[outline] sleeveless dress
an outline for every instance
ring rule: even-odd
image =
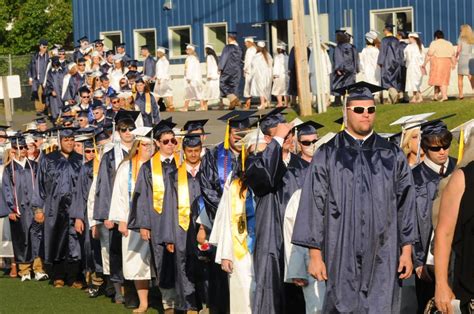
[[[460,169],[464,172],[465,180],[465,190],[461,200],[460,208],[453,240],[452,246],[455,256],[453,291],[456,296],[461,302],[461,309],[466,309],[471,299],[474,299],[474,160],[465,167]]]

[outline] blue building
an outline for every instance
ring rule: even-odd
[[[86,34],[90,39],[103,38],[106,46],[111,49],[120,42],[127,42],[127,52],[139,60],[139,46],[146,45],[153,49],[160,45],[169,49],[170,60],[174,63],[180,63],[184,58],[184,49],[186,42],[198,45],[198,52],[202,59],[205,43],[213,43],[218,53],[226,43],[226,31],[237,31],[242,42],[244,36],[253,35],[268,41],[272,47],[279,41],[287,42],[291,47],[293,42],[293,30],[291,20],[291,0],[73,0],[74,34],[75,41]],[[438,29],[444,30],[447,39],[454,43],[457,41],[459,26],[466,23],[472,25],[474,17],[474,1],[470,0],[318,0],[322,37],[326,40],[334,40],[334,30],[344,28],[354,36],[354,43],[360,51],[364,45],[364,33],[373,29],[381,32],[386,21],[395,24],[398,30],[421,32],[426,45],[431,41],[433,32]],[[309,36],[310,32],[309,16],[306,16],[306,26],[303,31]],[[309,13],[307,0],[305,0],[306,14]]]

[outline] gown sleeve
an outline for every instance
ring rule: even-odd
[[[112,149],[102,157],[99,168],[97,179],[96,198],[94,204],[94,214],[93,218],[96,220],[107,220],[108,218],[110,207],[110,203],[112,191],[112,180],[110,177],[112,174],[112,167],[109,155],[114,153]]]
[[[139,171],[133,195],[132,205],[131,206],[128,219],[128,228],[132,230],[146,229],[151,230],[150,213],[153,209],[152,186],[150,168],[149,162],[145,163],[147,164],[143,164]]]
[[[301,197],[295,222],[295,227],[291,240],[293,244],[309,248],[323,249],[324,239],[324,232],[325,208],[326,200],[329,188],[328,175],[325,165],[327,164],[327,146],[323,145],[316,153],[309,167],[301,192]]]
[[[6,216],[10,213],[14,212],[15,205],[14,202],[14,188],[11,176],[11,171],[10,171],[6,168],[5,167],[2,182],[2,193],[5,203],[6,204],[0,203],[1,206],[5,205],[5,211],[6,215],[2,215],[2,216]],[[11,164],[5,166],[11,169]]]
[[[226,65],[226,64],[229,59],[229,54],[230,54],[228,46],[225,46],[223,50],[220,58],[218,66],[220,72],[221,71],[222,71]]]
[[[75,219],[80,219],[85,222],[85,212],[87,204],[86,202],[88,194],[88,186],[89,176],[87,166],[83,165],[81,168],[78,180],[77,187],[73,192],[72,203],[69,210],[69,214],[70,218]]]
[[[203,198],[208,216],[212,224],[214,220],[221,196],[219,192],[221,191],[219,180],[218,171],[216,165],[216,161],[214,157],[214,150],[208,150],[202,160],[200,169],[201,173],[200,180],[201,189]]]
[[[39,208],[44,209],[44,205],[46,197],[46,181],[48,177],[48,161],[46,155],[39,163],[37,172],[35,185],[36,187],[33,197],[32,202],[32,209]]]

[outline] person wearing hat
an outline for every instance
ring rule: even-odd
[[[344,109],[345,128],[327,143],[321,146],[314,156],[302,187],[301,198],[291,243],[309,248],[309,261],[308,272],[319,281],[326,281],[326,290],[322,312],[352,312],[399,313],[400,280],[410,278],[413,269],[412,248],[417,238],[416,229],[416,192],[410,168],[402,150],[374,132],[375,110],[374,92],[382,91],[380,87],[360,81],[337,92],[348,95]]]
[[[102,59],[104,56],[104,46],[103,39],[97,39],[93,41],[94,45],[94,51],[97,51]]]
[[[78,70],[77,68],[77,64],[73,62],[72,62],[67,65],[61,88],[61,98],[66,105],[65,98],[71,77],[76,74]]]
[[[61,66],[60,62],[58,57],[53,57],[51,60],[52,67],[47,75],[47,79],[45,88],[46,102],[48,105],[48,109],[52,120],[55,121],[60,114],[64,104],[61,97],[63,85],[64,77],[66,73]]]
[[[29,84],[32,88],[32,98],[35,102],[35,108],[36,112],[42,113],[45,109],[44,104],[45,101],[43,93],[45,78],[46,80],[46,72],[49,61],[48,48],[48,41],[43,39],[39,40],[39,46],[38,50],[32,57],[29,65],[27,74],[29,79]]]
[[[204,107],[204,102],[202,81],[202,77],[201,66],[197,54],[195,50],[196,46],[191,44],[187,44],[186,48],[186,52],[187,56],[185,62],[184,72],[185,86],[185,94],[184,98],[185,100],[183,108],[180,109],[180,111],[188,111],[189,103],[192,102],[199,101],[200,107],[196,110],[204,110],[208,109]]]
[[[277,107],[286,107],[288,104],[288,100],[287,95],[289,78],[288,73],[288,56],[286,52],[286,43],[279,43],[277,46],[277,54],[274,59],[273,70],[273,80],[272,95],[277,97]]]
[[[257,52],[256,45],[254,38],[254,36],[248,36],[244,38],[244,43],[246,48],[245,52],[243,72],[245,82],[243,95],[246,99],[245,108],[249,109],[251,104],[252,97],[250,93],[250,82],[251,84],[250,75],[252,61]]]
[[[134,312],[144,313],[148,307],[148,288],[151,277],[151,254],[149,242],[142,239],[138,230],[132,230],[128,228],[128,224],[130,208],[134,195],[134,190],[140,169],[143,164],[150,160],[154,153],[155,149],[153,139],[147,135],[153,129],[150,127],[142,127],[134,130],[135,140],[132,145],[130,153],[121,163],[118,168],[115,176],[110,207],[109,220],[115,222],[118,226],[118,230],[122,235],[122,250],[123,272],[124,279],[133,281],[138,294],[140,303],[138,307]]]
[[[256,224],[255,219],[255,198],[252,190],[248,188],[245,179],[245,170],[241,169],[234,175],[229,175],[225,183],[223,195],[217,211],[213,227],[208,241],[216,247],[216,261],[229,276],[230,313],[251,313],[256,284],[253,269],[253,256],[255,245]],[[260,129],[256,128],[247,133],[240,141],[245,147],[245,156],[242,156],[244,162],[246,158],[257,150],[262,151],[266,145],[264,136]]]
[[[58,55],[60,64],[62,69],[63,69],[64,73],[67,73],[68,69],[67,70],[68,65],[70,62],[66,57],[66,53],[65,48],[61,46],[62,47],[58,47]]]
[[[302,299],[301,287],[284,284],[284,274],[281,270],[284,266],[284,254],[283,223],[285,210],[292,194],[301,187],[308,163],[289,151],[293,143],[292,125],[288,124],[281,113],[285,108],[276,108],[259,119],[259,125],[267,144],[265,151],[250,155],[246,162],[246,175],[245,182],[255,195],[256,204],[255,209],[256,230],[254,258],[254,267],[256,287],[252,312],[257,313],[278,313],[290,309],[295,312],[304,312],[303,303],[297,301]]]
[[[321,48],[320,46],[322,61],[322,67],[316,70],[322,72],[322,89],[324,97],[324,103],[327,108],[330,105],[331,99],[330,100],[331,88],[331,80],[332,66],[328,51],[329,51],[329,46],[321,40]],[[317,76],[315,72],[315,54],[310,53],[308,56],[309,69],[310,81],[310,86],[313,96],[317,96]],[[312,50],[312,45],[309,45],[309,49]]]
[[[237,42],[237,33],[233,32],[228,32],[228,43],[224,48],[221,54],[218,66],[220,75],[220,87],[221,97],[227,97],[230,102],[229,109],[231,110],[240,105],[240,100],[238,94],[238,90],[242,73],[241,65],[242,59],[242,52]]]
[[[393,34],[394,25],[387,23],[383,31],[385,36],[381,42],[380,52],[377,63],[381,68],[381,86],[388,91],[389,103],[396,104],[400,98],[398,94],[402,89],[402,66],[404,65],[403,48],[398,39]]]
[[[143,63],[142,74],[146,76],[152,78],[154,78],[156,74],[156,62],[155,58],[151,55],[148,46],[144,45],[145,46],[141,46],[141,55],[143,59],[144,57]],[[154,86],[150,86],[150,88],[152,91]]]
[[[296,104],[296,98],[298,95],[298,87],[296,71],[295,51],[295,47],[293,46],[290,51],[288,63],[289,76],[289,80],[288,95],[291,96],[291,102],[292,104]],[[307,48],[307,52],[308,60],[311,56],[311,52],[309,42]]]
[[[166,110],[171,112],[174,111],[173,98],[172,87],[171,89],[170,83],[171,77],[169,67],[169,62],[166,56],[166,48],[162,47],[158,47],[156,54],[158,59],[156,63],[156,73],[154,90],[154,94],[158,97],[165,100]]]
[[[15,261],[18,266],[18,274],[21,278],[22,282],[31,280],[31,273],[33,270],[36,280],[47,280],[48,276],[43,269],[43,265],[40,255],[40,250],[42,238],[42,226],[35,221],[32,206],[32,197],[37,188],[35,175],[37,170],[38,164],[34,161],[30,161],[27,157],[27,145],[24,137],[21,134],[11,138],[11,150],[14,156],[10,162],[5,164],[2,182],[2,191],[5,202],[5,205],[9,212],[10,227]]]
[[[109,74],[112,69],[114,65],[114,53],[112,50],[108,50],[105,54],[105,57],[101,64],[101,66],[100,71],[104,74]]]
[[[80,257],[80,247],[73,245],[68,245],[76,242],[76,238],[69,234],[70,223],[69,214],[71,199],[82,163],[82,156],[74,152],[74,130],[69,128],[59,128],[58,133],[60,149],[43,156],[37,172],[36,183],[37,188],[34,193],[32,204],[36,222],[44,225],[44,251],[45,263],[52,264],[52,276],[54,286],[59,288],[66,284],[71,285],[75,288],[82,288],[82,284],[78,278],[80,271],[79,261]]]
[[[335,106],[341,106],[341,95],[335,91],[345,86],[355,83],[356,75],[359,71],[359,56],[357,50],[350,42],[351,36],[344,30],[336,30],[336,39],[337,45],[334,52],[333,72],[332,75],[331,88],[332,92],[335,97]]]
[[[106,109],[104,105],[100,101],[96,100],[95,99],[92,105],[91,104],[91,109],[94,119],[92,123],[94,126],[98,127],[103,126],[106,122],[106,118],[105,111]]]
[[[157,124],[160,120],[160,113],[158,105],[153,95],[151,94],[148,83],[147,83],[140,77],[136,82],[135,86],[136,90],[135,100],[135,104],[139,109],[141,113],[144,125],[145,126],[150,127]]]
[[[115,117],[115,131],[119,135],[120,141],[104,152],[101,158],[98,172],[93,210],[93,219],[97,221],[96,228],[100,229],[100,239],[102,250],[107,252],[108,260],[103,258],[104,270],[106,274],[110,273],[110,279],[113,283],[115,291],[114,302],[120,304],[126,301],[126,306],[132,306],[135,301],[128,298],[124,299],[121,290],[122,285],[124,282],[122,271],[121,234],[114,222],[109,220],[110,206],[112,197],[113,185],[113,181],[118,167],[122,160],[127,157],[132,146],[134,138],[132,131],[135,129],[135,121],[140,112],[128,111],[119,111]]]
[[[115,56],[122,59],[124,63],[126,63],[132,59],[129,54],[126,53],[126,48],[125,50],[126,44],[124,43],[120,43],[115,47],[116,52]]]
[[[295,127],[296,131],[296,135],[298,146],[298,150],[300,154],[301,159],[308,162],[308,166],[316,150],[316,145],[315,145],[319,138],[317,129],[324,127],[320,124],[310,120]]]
[[[418,303],[418,313],[423,313],[425,307],[429,300],[434,297],[435,283],[433,279],[435,277],[433,265],[433,256],[430,250],[433,232],[432,213],[433,202],[438,193],[439,182],[444,178],[448,177],[455,169],[457,162],[455,158],[449,156],[451,142],[453,137],[451,133],[444,122],[439,119],[424,123],[421,127],[421,147],[425,153],[425,157],[423,162],[413,169],[413,174],[416,190],[416,211],[418,223],[418,235],[417,240],[414,246],[414,263],[416,275],[416,288]]]
[[[101,90],[104,94],[106,98],[106,102],[109,101],[110,101],[112,95],[115,94],[116,94],[116,92],[110,85],[110,80],[107,74],[103,74],[100,76],[101,86]],[[110,105],[110,103],[107,103],[107,105]]]
[[[264,109],[269,106],[271,101],[272,81],[273,78],[272,73],[273,60],[271,56],[268,52],[265,41],[257,41],[257,52],[252,61],[250,74],[249,79],[251,80],[250,87],[250,93],[252,97],[258,97],[260,100],[260,104],[257,108],[260,110]]]
[[[111,69],[109,75],[110,83],[113,89],[118,92],[122,90],[120,83],[120,82],[125,76],[125,75],[128,71],[129,70],[125,68],[125,64],[121,56],[115,55],[114,58],[114,66],[112,70]]]
[[[207,111],[208,105],[209,100],[217,100],[221,109],[222,107],[222,101],[220,96],[219,79],[220,78],[218,68],[218,58],[216,53],[212,44],[206,44],[205,50],[206,56],[206,78],[207,78],[206,82],[204,107]]]
[[[77,42],[81,45],[74,51],[73,56],[73,61],[77,63],[79,59],[84,57],[87,53],[89,46],[90,46],[88,37],[86,36],[84,36],[77,40]]]
[[[377,32],[373,31],[369,31],[369,32],[365,34],[365,39],[366,45],[360,54],[360,69],[363,75],[363,81],[367,82],[374,85],[380,85],[380,68],[378,64],[378,56],[380,52],[378,47],[380,43]]]
[[[410,102],[413,103],[421,103],[423,99],[421,92],[421,88],[423,76],[422,66],[424,61],[423,52],[424,48],[418,33],[411,32],[408,36],[409,40],[409,44],[404,50],[404,57],[406,68],[406,73],[405,92],[412,92],[413,96]]]
[[[63,97],[63,101],[69,105],[73,105],[77,103],[81,100],[78,94],[79,90],[85,85],[86,79],[85,69],[86,61],[84,58],[79,58],[77,62],[77,68],[72,67],[69,73],[71,75],[68,79],[69,81],[67,87],[63,84],[63,89],[66,88],[66,91]]]

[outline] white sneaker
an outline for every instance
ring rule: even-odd
[[[36,272],[35,275],[35,280],[38,281],[43,281],[49,279],[49,277],[46,273],[42,272]]]
[[[24,274],[21,278],[22,283],[23,282],[26,281],[30,281],[31,279],[31,275],[29,274],[25,275]]]

